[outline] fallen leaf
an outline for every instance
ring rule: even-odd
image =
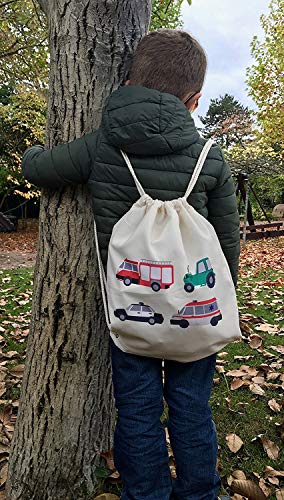
[[[267,454],[269,458],[270,458],[273,460],[277,459],[279,454],[280,449],[275,443],[261,435],[260,438],[263,445],[263,447]]]
[[[119,500],[119,497],[114,494],[110,493],[104,493],[96,497],[95,498],[94,500]]]
[[[273,363],[270,365],[267,364],[267,363],[263,363],[259,365],[258,364],[257,369],[265,372],[266,373],[270,372],[272,371],[272,367]]]
[[[0,382],[0,398],[4,393],[5,395],[6,390],[6,386],[4,382]]]
[[[1,357],[7,358],[10,359],[15,357],[19,358],[20,356],[18,352],[16,351],[9,351],[7,352],[2,352],[0,353]]]
[[[241,321],[240,322],[240,327],[241,331],[250,335],[251,334],[253,334],[253,329],[248,326],[245,322]]]
[[[261,331],[271,333],[277,333],[278,331],[278,330],[277,326],[265,323],[261,325],[254,328],[258,331]]]
[[[281,408],[279,404],[277,403],[275,399],[272,399],[268,401],[268,405],[273,411],[278,412],[282,409]]]
[[[284,500],[284,489],[280,489],[282,490],[276,490],[276,499],[279,500]]]
[[[262,344],[263,340],[259,335],[255,334],[251,335],[250,334],[249,341],[249,346],[254,349],[258,349]]]
[[[268,477],[268,481],[272,484],[278,486],[279,486],[279,479],[276,477]]]
[[[253,356],[251,355],[247,355],[241,356],[243,355],[236,355],[238,356],[234,356],[234,360],[247,360],[253,358]]]
[[[240,494],[245,497],[251,500],[266,500],[266,497],[259,485],[254,482],[255,481],[249,480],[234,480],[232,483],[231,487],[234,492]]]
[[[24,369],[25,365],[24,364],[20,364],[15,366],[8,372],[13,376],[18,378],[22,378],[22,377],[24,373]]]
[[[260,478],[259,482],[259,486],[267,498],[268,497],[269,497],[273,491],[271,487],[268,486],[263,478]]]
[[[272,477],[277,476],[284,477],[284,471],[278,471],[273,468],[274,467],[269,466],[265,466],[263,470],[265,479],[267,477]]]
[[[231,383],[230,388],[231,390],[235,390],[244,385],[244,381],[238,378],[235,378]]]
[[[264,395],[265,393],[265,391],[257,384],[254,383],[249,385],[249,389],[255,394],[260,395]]]
[[[228,352],[222,351],[223,352],[219,352],[217,355],[222,358],[222,357],[226,357],[228,354]]]
[[[231,452],[232,451],[234,453],[238,452],[243,445],[244,444],[240,437],[236,434],[235,433],[231,433],[226,436],[226,438],[227,444]]]
[[[6,483],[8,470],[8,462],[4,462],[6,463],[2,466],[0,473],[0,486],[2,486]]]
[[[244,376],[248,373],[246,371],[239,369],[240,370],[236,369],[235,370],[231,370],[227,372],[226,373],[227,376],[240,377]]]
[[[231,485],[233,480],[237,479],[241,479],[246,480],[246,476],[244,472],[240,470],[234,470],[227,478],[227,482],[230,487]]]
[[[273,362],[272,364],[271,362],[270,369],[274,368],[273,369],[275,368],[276,370],[281,369],[282,369],[282,363],[277,362]]]
[[[278,378],[281,374],[278,372],[271,372],[267,374],[267,380],[274,380]]]
[[[113,453],[113,450],[109,450],[109,451],[101,453],[101,457],[103,457],[105,459],[107,468],[110,470],[111,470],[115,469]]]
[[[120,479],[120,475],[118,471],[116,469],[109,477],[108,475],[108,479],[116,480]]]
[[[253,377],[252,380],[254,383],[255,384],[264,384],[265,380],[264,381],[264,377]]]
[[[216,365],[216,371],[219,373],[224,373],[225,371],[225,370],[224,366],[220,366]]]
[[[242,365],[240,368],[240,370],[242,370],[246,372],[246,373],[252,377],[257,375],[258,374],[258,370],[256,368],[248,366],[249,365]]]

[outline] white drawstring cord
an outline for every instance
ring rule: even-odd
[[[214,142],[212,139],[209,139],[204,146],[198,160],[187,189],[185,194],[183,197],[186,201],[188,197],[192,191],[197,181],[209,151],[211,147]]]
[[[108,306],[107,299],[107,282],[101,258],[99,247],[96,223],[94,219],[94,225],[95,241],[97,256],[99,272],[102,296],[106,321],[108,327],[110,330],[111,325]]]

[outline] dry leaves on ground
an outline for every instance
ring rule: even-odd
[[[283,271],[283,262],[281,248],[283,252],[284,244],[284,235],[277,238],[278,242],[276,246],[274,238],[267,239],[262,241],[261,244],[256,244],[252,241],[248,241],[243,249],[242,247],[240,263],[240,276],[247,270],[249,266],[250,272],[255,273],[263,272],[267,269],[271,269],[278,271]]]
[[[252,500],[266,500],[266,496],[258,484],[251,480],[250,480],[237,479],[232,481],[231,488],[234,492],[246,498],[248,498]]]
[[[226,438],[227,444],[231,452],[232,451],[234,453],[238,452],[243,445],[244,444],[240,437],[236,434],[235,433],[231,433],[226,436]]]
[[[24,230],[19,230],[15,232],[7,233],[0,233],[1,252],[9,252],[14,251],[20,253],[18,254],[25,253],[36,253],[37,249],[38,233],[37,229],[26,230],[22,229]]]
[[[95,498],[94,500],[119,500],[119,498],[118,496],[111,493],[104,493],[96,497]]]

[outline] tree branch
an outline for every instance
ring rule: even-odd
[[[42,27],[43,27],[43,23],[38,11],[37,5],[36,4],[36,0],[32,0],[32,1],[36,15],[41,26]]]
[[[16,0],[10,0],[2,4],[0,4],[0,9],[3,8],[8,5],[16,2]]]
[[[48,13],[48,0],[38,0],[38,2],[42,11],[47,15]]]
[[[19,42],[16,41],[12,46],[7,49],[7,52],[0,53],[0,58],[6,58],[14,55],[19,53],[21,50],[25,50],[30,48],[33,49],[34,47],[34,45],[23,45],[14,50],[10,50]],[[47,39],[44,39],[37,44],[40,45]]]
[[[165,14],[166,14],[172,2],[172,0],[169,0],[168,4],[167,5],[165,10]]]

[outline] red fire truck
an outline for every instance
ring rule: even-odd
[[[151,287],[153,291],[157,292],[161,289],[168,289],[174,282],[174,268],[171,262],[145,260],[135,261],[126,258],[119,267],[117,271],[116,278],[124,282],[127,287],[132,284],[136,284]]]

